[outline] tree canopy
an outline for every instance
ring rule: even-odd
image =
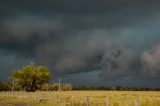
[[[48,82],[51,77],[49,70],[46,66],[37,66],[32,63],[28,65],[23,67],[23,68],[16,70],[14,70],[13,74],[13,78],[15,82],[16,85],[21,87],[23,89],[27,91],[34,91],[40,89],[41,87],[44,83],[48,83]]]

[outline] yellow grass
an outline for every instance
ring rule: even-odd
[[[62,91],[58,92],[54,91],[48,91],[44,92],[33,92],[29,93],[25,92],[0,92],[0,105],[1,106],[1,104],[5,104],[6,106],[10,105],[14,106],[18,105],[23,106],[86,106],[87,98],[88,97],[89,106],[106,106],[106,97],[108,100],[109,106],[135,106],[135,100],[137,100],[138,104],[138,106],[160,106],[160,92],[148,91],[124,91]]]

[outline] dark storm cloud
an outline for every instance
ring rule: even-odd
[[[130,76],[135,76],[142,77],[146,76],[159,77],[159,63],[158,59],[160,54],[159,50],[159,46],[160,35],[159,37],[160,32],[158,28],[160,27],[160,16],[159,11],[160,2],[157,0],[38,0],[0,0],[0,49],[3,54],[9,54],[12,58],[8,58],[4,55],[0,57],[0,59],[5,59],[2,57],[6,57],[6,60],[13,60],[18,57],[23,64],[25,59],[34,60],[38,63],[44,64],[50,67],[55,73],[64,74],[68,74],[86,72],[91,72],[96,70],[100,70],[100,76],[105,79],[118,79]],[[15,65],[10,65],[7,67],[12,67]]]
[[[160,45],[157,45],[150,50],[144,51],[141,58],[143,67],[142,74],[146,77],[152,77],[150,78],[155,77],[159,77],[160,75],[160,60],[159,62],[160,58]]]
[[[66,13],[69,12],[83,12],[81,13],[88,12],[106,12],[106,10],[111,10],[112,8],[112,12],[114,9],[125,8],[129,8],[140,7],[151,8],[157,6],[159,2],[158,0],[121,0],[122,1],[116,0],[75,0],[66,0],[68,1],[62,0],[38,0],[40,1],[34,0],[27,0],[29,1],[23,0],[13,0],[15,1],[9,0],[1,0],[1,7],[6,9],[7,10],[18,11],[35,12],[45,12],[46,10],[50,12]]]

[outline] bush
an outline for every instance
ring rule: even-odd
[[[11,91],[12,90],[12,86],[11,83],[7,82],[0,82],[0,91]]]
[[[63,91],[68,91],[72,90],[72,86],[70,84],[66,83],[67,84],[61,84],[60,86],[60,90]],[[57,83],[53,83],[55,84],[50,84],[49,86],[49,90],[52,91],[58,91],[59,89],[59,84]]]
[[[59,87],[59,84],[57,83],[53,83],[55,84],[50,84],[49,86],[49,90],[54,91],[58,91]]]
[[[40,90],[44,91],[48,91],[49,90],[49,86],[46,82],[46,84],[43,84],[40,89]]]
[[[72,90],[72,86],[69,84],[67,83],[62,85],[62,90],[64,91],[68,91]]]

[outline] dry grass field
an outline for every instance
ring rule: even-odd
[[[148,91],[59,91],[61,92],[57,91],[46,91],[42,92],[28,92],[30,93],[24,92],[0,92],[0,106],[160,106],[160,92]]]

